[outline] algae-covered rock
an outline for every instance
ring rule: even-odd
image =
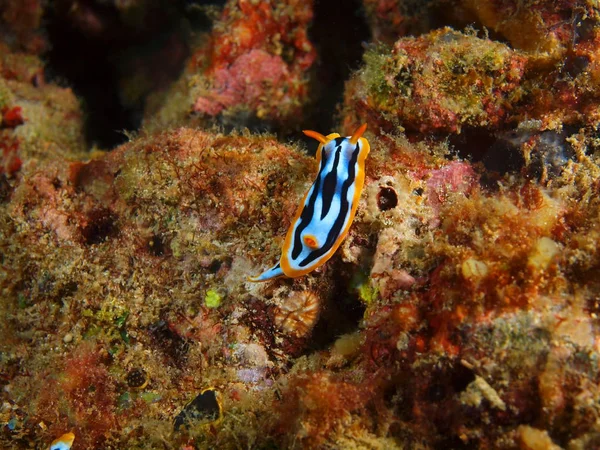
[[[86,448],[101,442],[126,442],[124,432],[144,415],[147,421],[159,420],[165,411],[176,412],[187,401],[188,383],[227,384],[225,405],[253,386],[269,386],[267,367],[283,367],[290,356],[278,349],[285,345],[306,346],[295,331],[288,340],[278,325],[276,299],[270,301],[246,283],[246,279],[280,251],[275,237],[286,228],[314,165],[311,158],[266,136],[231,136],[181,129],[139,139],[86,163],[55,159],[42,167],[24,166],[9,202],[2,204],[2,241],[5,270],[2,280],[3,367],[10,372],[19,368],[31,375],[11,375],[9,384],[22,413],[18,420],[19,436],[47,440],[67,424],[77,429],[77,443]],[[129,386],[133,367],[146,372],[151,381],[142,390],[156,394],[150,403]],[[265,360],[258,367],[254,357],[237,357],[236,349],[247,344],[256,347]],[[33,338],[36,357],[24,359],[17,347]],[[159,442],[161,434],[172,432],[168,421],[146,440]],[[41,422],[48,424],[40,433],[27,425]],[[263,311],[256,311],[257,296],[268,303]],[[181,385],[182,373],[198,374]],[[44,379],[52,378],[52,389],[47,389]],[[95,385],[93,392],[84,391],[87,385]],[[262,339],[253,328],[261,327]],[[286,299],[288,287],[279,294]]]
[[[309,39],[307,30],[313,15],[312,2],[293,0],[282,2],[258,2],[234,0],[227,2],[210,35],[200,41],[193,50],[188,66],[181,79],[166,93],[157,94],[152,98],[146,113],[145,124],[153,130],[158,126],[196,121],[202,124],[216,123],[239,129],[246,126],[262,129],[287,130],[291,124],[300,122],[305,107],[309,100],[310,69],[316,57],[315,49]]]
[[[598,86],[597,65],[598,13],[594,7],[567,2],[559,9],[546,2],[530,2],[529,7],[511,2],[459,2],[453,12],[461,22],[474,13],[483,26],[494,28],[508,38],[510,46],[472,29],[459,32],[448,27],[435,29],[416,36],[403,36],[400,32],[386,45],[373,45],[364,55],[365,64],[346,85],[343,117],[344,123],[349,129],[366,120],[385,130],[391,130],[400,125],[410,133],[424,138],[430,135],[437,137],[459,134],[463,131],[483,130],[468,140],[502,131],[513,130],[520,121],[535,119],[542,121],[543,130],[559,130],[562,125],[581,124],[593,125],[597,120]],[[384,4],[403,17],[403,1],[395,6]]]
[[[82,138],[79,102],[69,89],[44,82],[45,66],[29,46],[40,25],[36,20],[44,3],[30,2],[31,10],[0,36],[18,40],[0,48],[0,418],[0,447],[45,448],[58,437],[75,435],[74,448],[241,448],[499,448],[597,448],[599,440],[600,226],[600,141],[598,137],[597,12],[589,2],[436,1],[363,1],[376,43],[366,45],[363,65],[347,83],[337,129],[316,131],[347,133],[365,121],[371,149],[356,216],[341,247],[327,263],[303,277],[252,283],[247,279],[275,263],[298,206],[325,159],[311,158],[300,145],[245,131],[229,134],[206,126],[292,129],[303,123],[302,109],[312,98],[308,86],[314,61],[326,64],[327,54],[317,57],[307,30],[325,3],[238,1],[227,1],[209,34],[200,36],[187,70],[167,94],[158,92],[147,102],[146,127],[110,153],[88,152]],[[91,15],[82,2],[61,2],[74,22],[95,19],[106,6],[121,13],[133,7],[130,26],[152,2],[94,2]],[[0,2],[3,20],[23,10],[14,2]],[[183,2],[185,11],[198,8],[198,2]],[[459,31],[460,23],[475,25]]]
[[[237,434],[246,434],[254,445],[291,446],[291,437],[303,447],[369,441],[376,445],[401,445],[418,440],[432,446],[453,446],[455,442],[509,448],[526,438],[519,426],[538,416],[537,426],[561,446],[594,432],[597,307],[592,296],[597,285],[580,274],[594,272],[600,264],[600,253],[584,243],[598,234],[597,186],[589,183],[593,164],[582,159],[555,177],[552,186],[537,186],[526,180],[505,181],[500,192],[485,191],[468,162],[445,160],[443,144],[427,155],[402,138],[368,136],[375,145],[367,173],[366,193],[347,241],[325,268],[300,279],[252,285],[247,279],[278,257],[281,239],[316,168],[314,160],[270,137],[211,133],[182,128],[138,138],[88,162],[53,161],[41,169],[23,166],[9,202],[3,203],[2,239],[5,275],[2,279],[3,369],[8,373],[6,414],[14,429],[3,437],[8,442],[46,442],[70,425],[84,449],[99,444],[159,446],[165,437],[176,444],[199,438],[209,446],[233,447]],[[171,421],[204,389],[217,389],[222,419],[174,428]],[[126,432],[132,425],[145,429],[137,438]],[[573,200],[577,195],[589,195],[586,207]],[[145,374],[137,382],[131,373]]]
[[[526,57],[504,45],[445,28],[416,38],[399,39],[389,53],[376,46],[365,55],[366,68],[348,83],[346,94],[346,124],[364,120],[363,113],[367,113],[380,126],[390,129],[390,124],[398,123],[405,128],[423,133],[457,133],[464,127],[484,127],[494,129],[512,114],[513,105],[525,95],[521,83],[525,68]],[[357,103],[365,106],[356,108]]]
[[[8,154],[24,163],[42,162],[59,158],[81,158],[86,150],[83,133],[83,118],[79,101],[70,89],[45,82],[43,63],[36,55],[10,52],[7,46],[0,42],[0,111],[3,116],[0,126],[0,146],[6,159]],[[11,175],[19,169],[6,160],[1,171]]]

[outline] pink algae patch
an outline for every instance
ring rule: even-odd
[[[429,172],[430,176],[426,183],[425,194],[428,204],[434,209],[436,217],[435,222],[439,222],[438,216],[441,205],[446,201],[448,194],[453,193],[469,193],[477,181],[477,176],[470,163],[454,161],[439,169]]]
[[[254,108],[262,102],[265,95],[265,89],[276,87],[282,84],[288,74],[288,69],[281,57],[272,55],[262,50],[254,49],[240,56],[229,67],[216,69],[214,75],[213,88],[206,94],[197,99],[194,106],[195,112],[201,112],[211,115],[217,115],[224,109],[231,106],[245,104]]]

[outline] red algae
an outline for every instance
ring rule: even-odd
[[[22,116],[22,108],[18,106],[11,108],[5,107],[0,111],[2,114],[2,120],[1,125],[5,128],[14,128],[24,123],[24,120]]]
[[[0,111],[0,148],[2,151],[2,162],[0,165],[0,175],[5,174],[10,177],[21,168],[22,161],[18,155],[19,144],[19,140],[13,136],[13,132],[3,131],[1,129],[13,129],[25,122],[21,113],[21,107],[9,108],[5,106]]]
[[[110,438],[111,433],[119,429],[119,424],[114,413],[117,399],[115,393],[115,379],[107,372],[106,360],[109,356],[106,351],[87,343],[75,349],[72,353],[64,362],[63,372],[58,374],[58,382],[44,393],[40,394],[40,405],[37,419],[49,422],[57,422],[54,409],[59,404],[58,409],[60,425],[69,424],[76,425],[76,432],[85,429],[85,433],[77,433],[81,446],[99,445]]]
[[[10,176],[16,172],[21,168],[22,162],[18,155],[18,141],[14,140],[11,142],[7,140],[3,140],[0,144],[0,148],[2,151],[2,164],[0,164],[0,174],[6,174]]]
[[[367,393],[371,388],[350,384],[321,371],[310,374],[291,376],[283,393],[285,397],[285,408],[281,409],[277,429],[283,437],[286,447],[301,441],[303,447],[321,447],[327,442],[331,443],[336,442],[335,435],[351,435],[354,428],[358,428],[358,424],[352,422],[353,415],[366,408]]]

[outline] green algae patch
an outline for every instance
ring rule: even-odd
[[[350,286],[350,291],[356,292],[360,300],[367,306],[371,304],[378,299],[379,290],[376,286],[372,286],[369,281],[369,277],[365,273],[360,272],[360,273],[355,274],[351,281]]]
[[[371,286],[369,282],[364,282],[358,286],[358,290],[359,298],[367,305],[372,304],[378,297],[378,288]]]
[[[220,305],[222,301],[222,296],[215,290],[211,289],[206,292],[204,302],[205,300],[205,305],[209,308],[218,308]]]

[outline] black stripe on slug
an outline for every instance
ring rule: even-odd
[[[319,193],[321,182],[321,175],[326,163],[326,158],[322,158],[318,174],[313,184],[313,191],[311,195],[307,200],[298,221],[292,245],[292,250],[291,255],[293,260],[298,258],[302,250],[303,246],[301,238],[301,233],[309,224],[314,214],[315,203]]]
[[[291,251],[292,260],[296,260],[300,255],[303,249],[303,245],[301,237],[302,233],[308,226],[311,222],[315,213],[315,204],[320,194],[323,198],[321,191],[326,188],[321,189],[321,184],[325,185],[326,180],[331,174],[336,175],[336,170],[339,163],[340,151],[335,152],[333,167],[334,171],[324,174],[325,168],[332,155],[327,155],[323,147],[322,158],[318,174],[313,185],[313,191],[310,197],[305,204],[297,225],[294,236],[292,252]],[[335,141],[337,145],[336,150],[339,146],[338,140],[343,139],[337,137]],[[324,199],[322,203],[324,206]],[[335,184],[333,188],[335,190]]]
[[[331,171],[323,178],[323,186],[321,198],[322,200],[322,208],[320,220],[324,219],[329,211],[334,197],[336,193],[337,182],[340,174],[338,173],[341,153],[341,145],[338,145],[335,149],[335,153],[334,160]]]
[[[348,177],[342,185],[340,196],[340,212],[329,232],[325,243],[320,249],[310,252],[308,256],[297,265],[300,267],[305,267],[331,250],[336,241],[343,229],[345,220],[349,213],[351,205],[348,199],[348,191],[355,181],[356,175],[356,165],[360,151],[358,142],[349,162],[348,173]],[[296,237],[299,241],[299,232]]]

